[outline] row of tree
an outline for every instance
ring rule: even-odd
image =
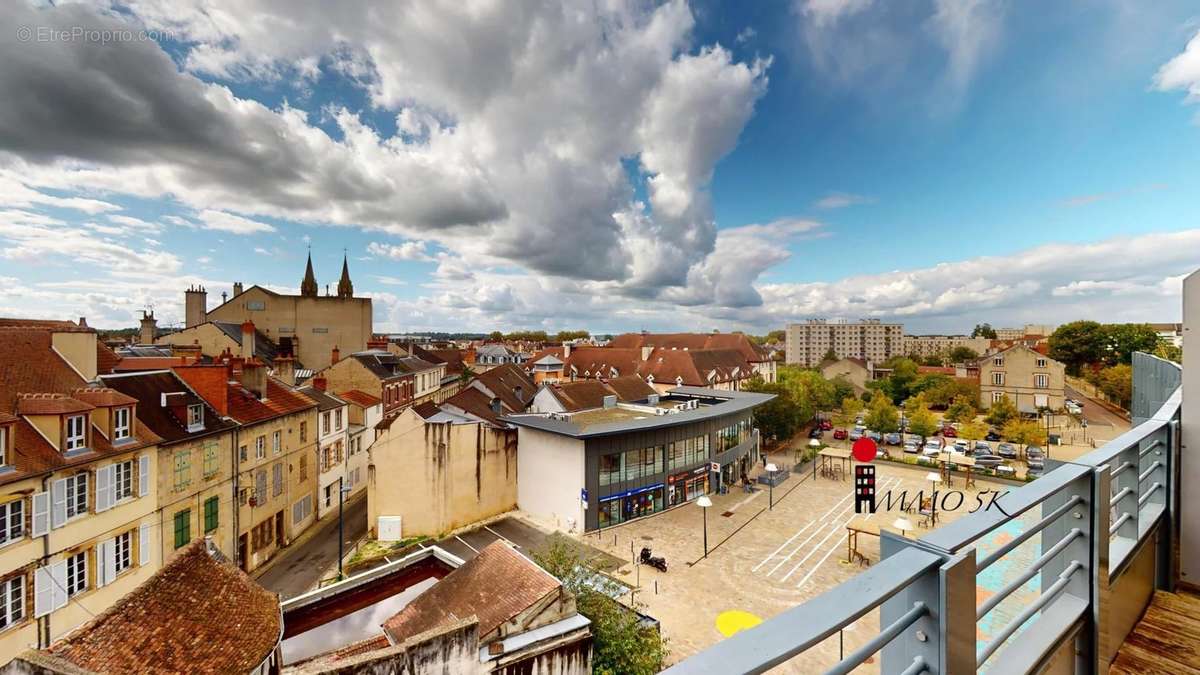
[[[1045,444],[1046,431],[1037,421],[1021,419],[1015,406],[1006,395],[990,407],[983,421],[978,420],[978,411],[973,402],[979,399],[959,395],[943,415],[945,421],[959,423],[957,436],[971,442],[984,439],[992,428],[996,428],[1004,439],[1024,446]],[[883,434],[894,433],[902,429],[900,410],[886,395],[874,395],[866,405],[858,399],[851,397],[843,400],[835,421],[838,425],[848,427],[856,422],[859,415],[865,411],[863,422],[866,428]],[[936,434],[940,424],[931,410],[924,394],[917,394],[906,400],[904,406],[904,416],[907,422],[907,431],[924,439]]]
[[[585,330],[563,330],[552,336],[545,331],[541,330],[534,331],[526,330],[507,333],[495,331],[488,334],[488,339],[496,341],[562,342],[590,337],[590,333]]]
[[[907,357],[894,357],[884,363],[882,367],[891,368],[891,374],[886,378],[868,383],[868,388],[882,392],[891,399],[893,403],[898,404],[916,395],[924,395],[925,402],[933,408],[944,409],[960,396],[972,397],[978,401],[979,391],[978,383],[964,378],[958,378],[942,373],[934,373],[920,374],[917,362]]]
[[[854,397],[854,386],[843,377],[827,380],[817,371],[796,366],[780,365],[777,371],[777,382],[768,383],[757,377],[744,384],[743,390],[772,394],[776,397],[755,410],[756,425],[766,437],[786,441],[815,419],[817,412],[833,409],[842,398]]]
[[[1103,324],[1093,321],[1081,320],[1060,325],[1048,338],[1049,356],[1065,364],[1068,373],[1077,376],[1082,374],[1085,369],[1098,370],[1107,367],[1130,364],[1133,352],[1139,351],[1149,353],[1162,352],[1168,358],[1179,355],[1173,353],[1174,346],[1169,343],[1165,345],[1154,328],[1147,324]]]

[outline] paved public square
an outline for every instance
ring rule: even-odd
[[[587,542],[627,561],[615,574],[638,588],[636,599],[645,605],[644,611],[660,620],[674,663],[709,646],[738,629],[772,617],[826,591],[866,569],[860,563],[847,564],[847,522],[866,517],[883,529],[890,529],[901,513],[881,511],[873,516],[855,514],[850,480],[842,481],[796,473],[774,490],[774,509],[768,509],[769,492],[765,487],[750,495],[739,489],[713,496],[707,519],[709,556],[703,559],[703,513],[694,503],[586,536]],[[929,491],[928,470],[877,462],[877,493],[888,490]],[[779,668],[779,672],[817,672],[837,662],[839,643],[836,634],[819,647]],[[1001,584],[1006,570],[1033,558],[1037,536],[996,566],[989,578],[981,578],[980,601]],[[873,611],[843,633],[846,654],[878,632],[878,611]],[[964,490],[968,507],[981,490],[1014,490],[1014,486],[978,479],[974,488],[962,488],[962,477],[956,474],[952,488]],[[668,561],[668,573],[629,562],[645,545]],[[860,535],[857,548],[873,565],[879,561],[879,537]],[[1010,598],[981,623],[981,638],[994,620],[1003,625],[1008,606],[1019,606],[1020,596]],[[979,544],[986,552],[1008,540],[1013,532],[995,532]],[[939,514],[941,524],[951,521],[968,512],[964,510]],[[915,526],[921,519],[917,514],[904,514]],[[1036,580],[1017,594],[1034,591]],[[909,536],[921,536],[929,528],[919,528]],[[878,668],[872,662],[862,670],[870,673]],[[1029,513],[1024,519],[1037,519],[1037,513]]]

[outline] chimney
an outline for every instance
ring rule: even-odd
[[[339,347],[335,345],[331,352],[331,365],[334,365],[338,363],[340,359],[340,352]]]
[[[243,293],[244,288],[242,282],[238,281],[233,283],[233,288],[232,292],[235,297]]]
[[[316,389],[320,391],[325,391],[327,387],[327,381],[325,377],[321,375],[319,375],[312,378],[312,386]]]
[[[241,383],[244,388],[253,393],[259,400],[267,400],[267,373],[265,365],[256,359],[248,359],[241,365]]]
[[[206,295],[206,291],[204,287],[200,286],[190,286],[185,293],[185,327],[190,328],[207,322]]]
[[[567,343],[563,343],[563,356],[564,360],[570,358],[571,348],[571,344]]]
[[[228,300],[228,293],[223,291],[221,294],[222,298],[222,304],[225,304]]]
[[[289,386],[295,386],[296,382],[295,375],[295,359],[289,356],[283,356],[275,359],[275,366],[278,379],[279,379]]]
[[[248,318],[241,326],[241,334],[242,332],[240,356],[244,359],[248,360],[254,357],[255,349],[255,342],[256,336],[255,325]]]
[[[498,415],[502,413],[501,400],[497,397],[491,398],[490,407],[492,413]]]
[[[523,403],[524,402],[523,393],[523,386],[518,384],[514,388],[514,393],[516,398]]]
[[[139,338],[140,344],[153,344],[156,336],[156,320],[153,314],[153,309],[148,313],[143,310],[143,316],[140,322],[140,329]]]
[[[645,361],[649,360],[654,348],[653,346],[645,346],[645,345],[641,347],[641,360]]]
[[[86,317],[80,316],[78,322],[79,327],[88,327],[86,320]]]

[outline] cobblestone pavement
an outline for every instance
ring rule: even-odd
[[[710,646],[724,637],[717,626],[746,625],[747,614],[765,620],[824,592],[864,570],[863,566],[846,564],[847,542],[845,524],[855,516],[850,482],[813,477],[796,473],[774,490],[775,508],[768,509],[769,492],[764,489],[749,495],[739,490],[715,496],[707,515],[709,555],[703,558],[703,511],[694,503],[584,537],[588,543],[625,560],[614,576],[637,586],[636,599],[648,614],[660,620],[664,634],[669,639],[672,663]],[[929,490],[928,470],[878,463],[877,489]],[[836,636],[778,668],[778,672],[808,673],[822,671],[837,662],[840,642]],[[1012,560],[994,567],[991,575],[981,579],[980,600],[1021,570],[1021,560],[1033,560],[1038,544],[1036,536],[1011,555]],[[844,630],[844,653],[848,653],[878,632],[877,610]],[[1003,624],[1037,586],[1037,578],[994,611],[983,626],[988,631]],[[644,545],[668,560],[669,571],[663,574],[650,567],[630,563]],[[857,547],[873,564],[879,561],[879,539],[863,535]],[[981,490],[1009,490],[1013,487],[980,480],[964,495],[968,507]],[[985,554],[1014,535],[1007,531],[994,533],[980,544]],[[886,530],[899,514],[881,512],[873,517]],[[965,515],[966,511],[941,513],[943,524]],[[870,661],[861,671],[876,672],[878,665]],[[917,537],[929,530],[922,528],[910,534]],[[956,478],[953,489],[961,489],[961,478]],[[909,515],[915,525],[920,517]]]

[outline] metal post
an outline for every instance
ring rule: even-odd
[[[704,547],[704,557],[706,560],[708,554],[707,535],[707,506],[702,508],[703,513]]]
[[[343,580],[344,534],[344,526],[343,513],[344,495],[342,482],[343,478],[339,476],[339,487],[338,491],[339,497],[339,505],[338,526],[339,530],[338,541],[338,580]]]

